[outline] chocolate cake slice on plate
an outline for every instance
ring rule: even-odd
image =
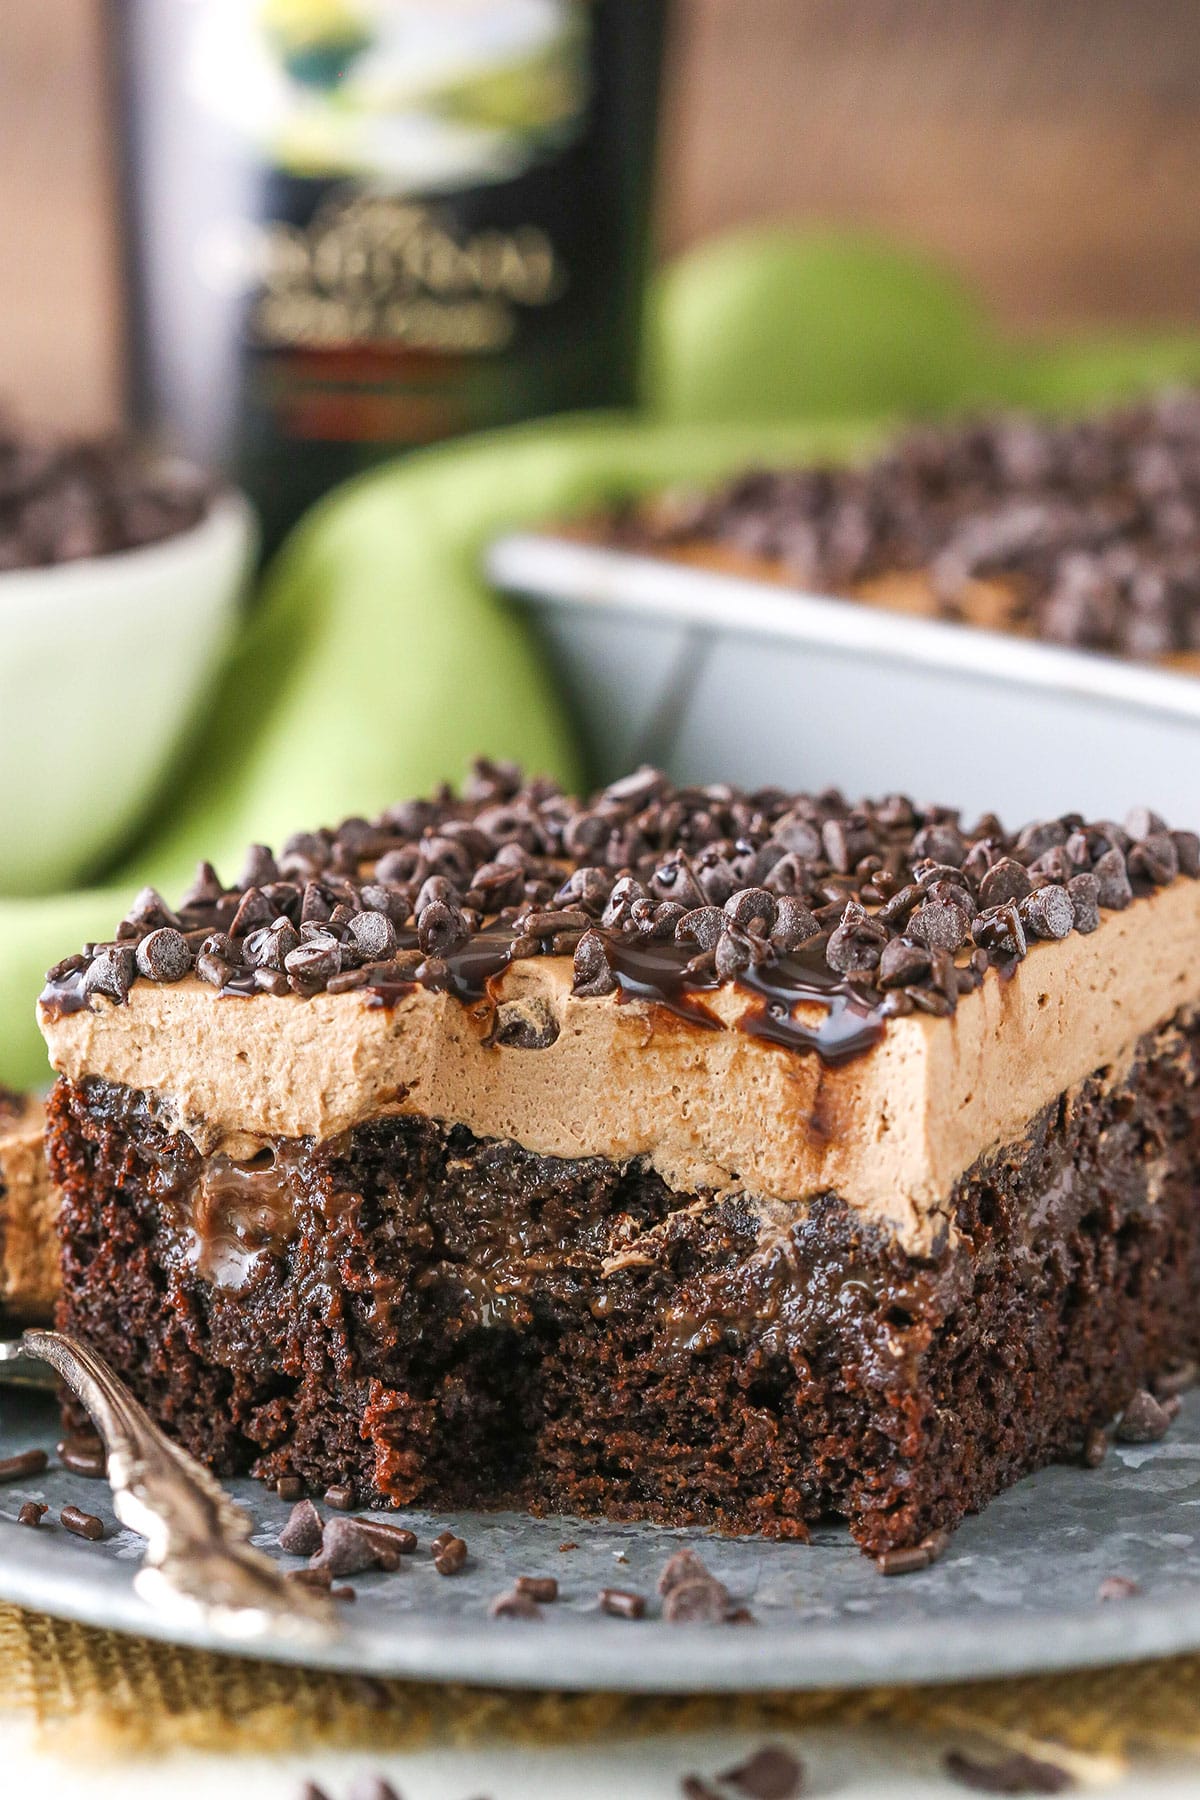
[[[1064,816],[1008,832],[896,797],[852,808],[840,795],[677,787],[646,769],[583,802],[483,763],[467,788],[253,851],[232,888],[207,865],[175,909],[146,890],[114,934],[52,969],[39,1011],[59,1080],[49,1105],[50,1167],[62,1193],[63,1325],[94,1343],[185,1445],[220,1470],[352,1485],[360,1501],[533,1508],[799,1537],[818,1516],[840,1514],[870,1552],[917,1543],[1047,1460],[1071,1456],[1152,1377],[1200,1351],[1200,842],[1147,812],[1117,824]]]

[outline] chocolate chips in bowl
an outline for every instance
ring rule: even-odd
[[[75,883],[100,868],[145,813],[176,744],[230,639],[258,534],[248,502],[193,465],[122,438],[57,442],[19,430],[0,418],[0,895],[44,893]]]

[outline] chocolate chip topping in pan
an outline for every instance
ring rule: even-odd
[[[931,602],[945,618],[1004,628],[1057,644],[1145,659],[1200,650],[1200,392],[1191,390],[1076,422],[1005,415],[911,432],[865,467],[828,466],[741,475],[708,496],[663,496],[614,510],[601,526],[609,540],[625,547],[662,552],[709,547],[768,563],[789,582],[811,590],[849,594],[880,578],[917,576],[929,585]]]
[[[718,1027],[702,996],[729,981],[753,996],[742,1030],[836,1061],[870,1046],[888,1018],[916,1010],[946,1017],[992,965],[1011,972],[1035,942],[1095,931],[1105,910],[1120,910],[1174,879],[1200,874],[1200,839],[1139,808],[1121,825],[1064,814],[1008,835],[990,815],[972,826],[946,807],[918,808],[897,795],[851,807],[834,789],[817,795],[674,785],[658,771],[645,768],[582,801],[507,767],[479,761],[461,798],[449,792],[288,839],[276,859],[264,845],[251,846],[240,883],[228,888],[206,863],[175,911],[152,889],[143,889],[110,942],[89,944],[51,970],[42,1002],[53,1014],[126,999],[135,982],[175,983],[191,972],[225,996],[311,997],[355,991],[371,1006],[387,1005],[416,984],[476,1002],[510,962],[549,955],[573,958],[574,995],[654,998],[702,1027]],[[553,1043],[558,1027],[528,1004],[496,1020],[489,1043],[526,1054]],[[792,1016],[798,1000],[813,1001],[828,1014],[824,1025],[799,1025]]]

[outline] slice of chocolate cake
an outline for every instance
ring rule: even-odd
[[[525,1507],[800,1536],[818,1515],[840,1513],[869,1551],[919,1542],[1048,1459],[1071,1456],[1157,1372],[1200,1352],[1200,841],[1147,813],[1116,823],[1051,818],[1010,837],[991,816],[969,827],[949,810],[712,786],[682,790],[645,769],[583,803],[488,764],[466,789],[254,851],[233,888],[206,865],[176,910],[147,890],[114,935],[51,970],[39,1011],[59,1080],[48,1109],[51,1168],[63,1196],[63,1326],[91,1340],[190,1449],[219,1469],[350,1484],[361,1501]]]
[[[58,1199],[47,1178],[44,1148],[44,1115],[41,1102],[33,1095],[21,1095],[0,1087],[0,1329],[49,1321],[58,1291],[58,1243],[55,1226]]]

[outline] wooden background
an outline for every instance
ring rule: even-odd
[[[948,258],[984,291],[1014,328],[1030,330],[1142,320],[1200,321],[1200,0],[679,0],[669,61],[658,240],[666,253],[722,228],[758,218],[865,222]],[[0,0],[0,391],[30,419],[86,427],[116,416],[115,291],[104,119],[98,75],[101,57],[99,0]]]

